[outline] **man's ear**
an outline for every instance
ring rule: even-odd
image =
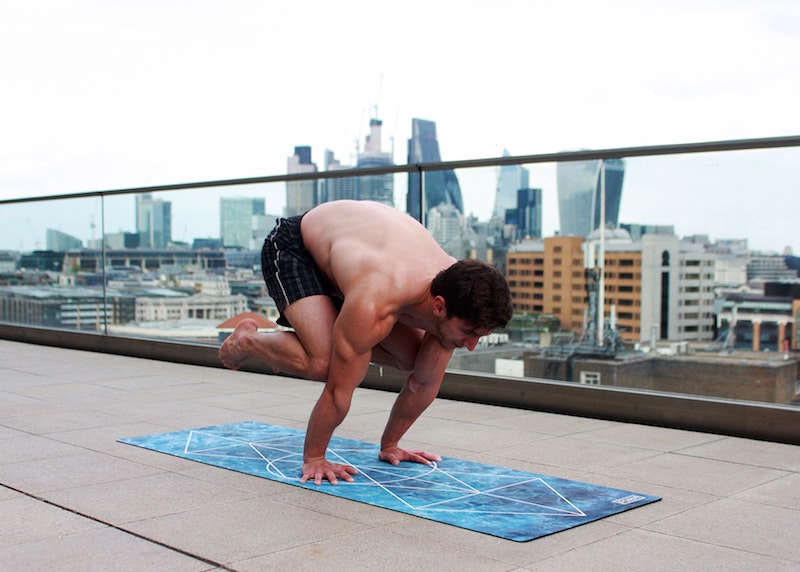
[[[437,318],[446,316],[446,302],[442,296],[436,295],[433,300],[433,310],[434,314]]]

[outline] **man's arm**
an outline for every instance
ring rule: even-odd
[[[351,482],[356,471],[353,467],[328,461],[325,456],[327,448],[334,431],[346,416],[349,410],[353,392],[365,376],[369,366],[372,348],[391,331],[395,319],[390,314],[379,315],[374,308],[364,304],[362,297],[354,295],[345,302],[334,326],[333,339],[333,350],[328,378],[322,393],[309,418],[304,448],[304,460],[301,483],[311,480],[320,485],[324,478],[335,484],[339,477]]]
[[[435,336],[426,334],[417,357],[413,371],[396,399],[382,437],[380,459],[395,465],[402,461],[412,461],[422,463],[441,460],[439,456],[420,451],[408,451],[399,447],[399,442],[407,431],[438,394],[445,370],[453,351],[442,348]]]

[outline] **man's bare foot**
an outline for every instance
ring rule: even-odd
[[[231,335],[224,342],[218,352],[218,357],[225,366],[236,371],[247,358],[246,348],[246,340],[258,331],[257,323],[254,320],[247,318],[238,323]]]

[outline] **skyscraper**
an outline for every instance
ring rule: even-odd
[[[171,241],[171,202],[152,198],[152,194],[147,193],[136,196],[136,228],[140,238],[140,247],[145,248],[165,248]]]
[[[286,216],[290,217],[305,213],[319,203],[317,180],[303,180],[301,181],[286,181]],[[294,155],[287,159],[287,174],[317,172],[317,166],[311,160],[311,146],[295,146]]]
[[[453,206],[459,213],[463,214],[463,202],[460,187],[455,172],[451,170],[440,170],[438,171],[426,171],[424,178],[424,205],[425,211],[443,204]],[[431,162],[440,162],[441,158],[436,133],[436,124],[432,121],[413,118],[412,123],[412,137],[408,141],[408,164]],[[407,199],[407,212],[416,219],[421,220],[421,183],[419,173],[411,172],[409,176]]]
[[[394,165],[392,153],[382,150],[382,136],[381,131],[382,123],[381,119],[373,118],[370,122],[370,133],[366,138],[364,151],[358,155],[357,168],[363,168],[389,166]],[[384,174],[358,177],[358,198],[365,200],[370,200],[394,206],[393,174]]]
[[[601,160],[592,160],[557,163],[557,183],[559,207],[560,233],[565,236],[586,236],[600,226],[601,212]],[[624,161],[620,159],[606,159],[605,164],[605,194],[606,198],[605,215],[605,224],[615,228],[618,224],[618,220],[624,174]]]
[[[529,185],[529,170],[519,165],[504,165],[499,168],[497,186],[497,190],[493,215],[501,220],[505,220],[507,210],[516,210],[518,206],[517,199],[519,189],[527,189]],[[506,148],[503,152],[503,157],[509,157],[510,154]]]
[[[521,238],[542,238],[542,188],[522,188],[517,191],[517,208],[512,211],[507,209],[507,213],[511,212],[516,213],[516,219],[513,223],[517,225],[517,236]],[[512,223],[507,216],[506,223]]]
[[[222,197],[220,201],[220,235],[223,247],[238,247],[246,249],[254,249],[255,242],[254,231],[256,227],[256,217],[265,215],[265,202],[264,198],[240,197]]]
[[[46,249],[52,251],[61,252],[74,249],[80,249],[83,245],[81,240],[73,236],[55,229],[48,228],[46,231]]]
[[[358,178],[354,177],[342,177],[321,180],[321,184],[319,202],[324,202],[349,199],[358,201],[359,197]],[[324,167],[326,172],[353,168],[350,166],[341,164],[340,160],[335,158],[333,151],[326,149]]]

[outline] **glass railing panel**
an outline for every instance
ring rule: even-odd
[[[776,149],[633,157],[602,161],[527,162],[433,170],[413,176],[406,172],[332,177],[222,186],[198,186],[177,190],[54,199],[0,204],[0,222],[7,231],[0,240],[0,322],[97,331],[119,335],[219,344],[244,312],[260,314],[267,330],[278,316],[260,275],[260,248],[276,217],[303,212],[319,202],[344,198],[377,199],[420,217],[445,250],[457,258],[476,257],[498,264],[509,280],[516,312],[509,327],[483,340],[475,351],[457,350],[450,369],[545,380],[787,404],[798,402],[798,259],[790,254],[800,248],[794,222],[792,186],[800,174],[800,148]],[[601,180],[605,181],[605,219],[610,223],[598,231]]]
[[[477,183],[487,175],[480,169],[460,169],[456,173],[464,194],[465,211],[495,190],[498,204],[505,181],[529,182],[517,195],[515,208],[494,209],[494,259],[503,260],[517,311],[505,338],[494,336],[471,353],[458,349],[450,365],[454,369],[590,384],[792,405],[798,401],[797,330],[800,292],[798,247],[792,187],[800,174],[800,150],[793,148],[627,158],[621,160],[544,163],[495,168],[495,179]],[[604,189],[606,226],[601,233],[598,226]]]
[[[110,334],[203,343],[217,343],[232,326],[230,320],[246,312],[261,313],[266,319],[275,318],[274,304],[267,298],[260,272],[260,252],[264,237],[283,213],[286,201],[285,182],[184,189],[160,192],[119,195],[106,198],[107,226],[105,256],[108,297],[116,311],[108,328]]]
[[[102,200],[99,196],[7,204],[0,207],[0,226],[3,230],[0,240],[0,321],[40,327],[89,331],[103,331],[111,310],[104,301],[102,276],[97,273],[102,267],[92,268],[90,274],[78,271],[77,264],[83,250],[100,247],[102,234]]]

